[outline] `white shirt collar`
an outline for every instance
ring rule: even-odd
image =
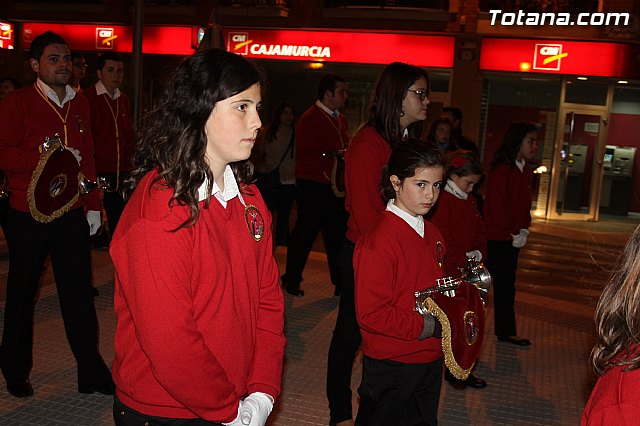
[[[104,85],[101,80],[98,80],[95,85],[97,95],[100,95],[105,94],[108,96],[113,100],[117,99],[121,94],[119,88],[116,88],[112,97]]]
[[[335,118],[336,118],[340,115],[339,110],[332,110],[330,109],[319,100],[317,100],[316,103],[317,106],[328,114]]]
[[[516,165],[521,172],[523,172],[524,167],[525,163],[525,159],[523,159],[519,161],[517,159],[515,162]]]
[[[448,179],[445,187],[445,191],[451,194],[460,199],[467,200],[468,198],[468,194],[460,189],[451,179]]]
[[[41,91],[51,100],[57,105],[62,108],[68,102],[72,100],[75,96],[76,92],[68,83],[65,87],[65,97],[61,103],[58,98],[57,93],[41,80],[38,77],[36,83]]]
[[[424,237],[424,219],[422,215],[414,216],[401,209],[394,204],[395,199],[390,199],[387,204],[386,210],[391,212],[397,215],[413,228],[420,236],[420,237]]]
[[[237,196],[242,204],[246,206],[245,202],[240,191],[234,174],[230,166],[228,164],[225,168],[223,177],[224,187],[224,192],[222,192],[216,182],[214,180],[212,187],[212,195],[220,202],[222,206],[226,208],[228,202]],[[207,196],[206,192],[208,181],[205,177],[205,180],[198,190],[198,201],[202,201],[206,199]]]

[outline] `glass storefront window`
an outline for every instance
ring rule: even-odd
[[[518,75],[489,75],[485,78],[483,114],[481,127],[484,131],[480,138],[483,155],[483,162],[487,171],[495,151],[500,145],[507,129],[513,122],[534,122],[538,128],[538,160],[532,165],[534,169],[545,165],[547,172],[535,174],[532,186],[533,210],[537,213],[543,215],[546,210],[547,198],[550,183],[549,174],[552,165],[554,142],[556,131],[558,106],[560,101],[561,81],[559,77],[533,76],[522,77]]]
[[[578,80],[566,80],[565,95],[564,103],[569,103],[604,106],[607,102],[608,89],[609,85],[605,83],[596,83]]]
[[[624,215],[640,215],[640,162],[636,155],[640,148],[640,90],[638,86],[632,87],[618,86],[614,88],[613,101],[609,118],[607,145],[603,159],[604,173],[600,201],[600,212],[605,214]]]

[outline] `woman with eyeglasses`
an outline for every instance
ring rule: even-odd
[[[360,332],[355,313],[353,255],[355,245],[369,227],[386,208],[380,192],[382,171],[389,159],[392,149],[408,137],[420,135],[423,122],[427,116],[429,85],[428,73],[419,67],[399,62],[394,62],[386,66],[377,78],[370,103],[369,117],[361,126],[352,140],[345,154],[346,209],[349,213],[347,234],[340,251],[340,264],[343,283],[338,315],[329,351],[327,381],[327,394],[329,402],[331,425],[353,425],[351,381],[352,365],[361,340]]]

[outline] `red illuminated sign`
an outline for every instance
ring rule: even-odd
[[[79,24],[42,23],[24,23],[22,31],[22,49],[29,49],[32,40],[38,35],[49,30],[61,35],[69,45],[72,50],[89,51],[97,50],[101,51],[110,50],[118,52],[131,52],[133,44],[133,28],[126,26],[114,26]],[[155,26],[143,28],[142,52],[146,54],[157,54],[190,55],[194,53],[195,49],[192,43],[193,31],[192,27]]]
[[[4,22],[0,22],[0,49],[14,49],[14,27],[12,24]]]
[[[421,66],[449,68],[453,66],[455,43],[455,37],[376,33],[270,30],[236,29],[222,30],[228,51],[253,58],[310,61],[342,62],[372,64],[387,64],[394,61],[399,61]]]
[[[482,42],[482,46],[480,58],[480,69],[484,70],[517,72],[526,71],[555,74],[582,75],[610,77],[633,77],[638,74],[637,65],[633,62],[635,57],[634,48],[630,44],[548,40],[508,39],[486,38]]]

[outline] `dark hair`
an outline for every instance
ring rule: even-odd
[[[476,153],[469,151],[461,151],[454,154],[448,167],[447,173],[447,177],[449,177],[453,174],[462,177],[477,175],[483,176],[483,168],[480,159]]]
[[[171,77],[158,107],[149,113],[149,125],[144,133],[144,137],[136,146],[133,157],[134,169],[128,180],[129,186],[126,194],[129,195],[142,178],[152,169],[157,169],[159,173],[154,182],[165,180],[167,186],[175,191],[169,204],[188,205],[192,214],[179,228],[193,226],[199,216],[198,197],[198,188],[207,180],[208,184],[206,193],[211,194],[213,183],[213,176],[205,158],[207,139],[205,132],[205,125],[216,104],[245,90],[256,84],[262,84],[262,76],[258,69],[241,56],[219,49],[209,49],[198,52],[182,61]],[[253,169],[251,163],[246,160],[230,164],[238,181],[243,184],[250,180]],[[209,206],[210,194],[204,204]]]
[[[75,51],[74,51],[72,52],[71,53],[71,58],[72,60],[77,59],[84,59],[85,57],[83,53]]]
[[[537,131],[536,127],[533,123],[523,122],[515,122],[517,123],[512,123],[504,135],[502,144],[495,152],[490,165],[491,170],[502,164],[513,165],[519,152],[524,139],[528,133]]]
[[[328,73],[323,76],[320,81],[318,85],[317,95],[317,99],[321,101],[324,97],[325,92],[328,90],[335,94],[336,84],[339,82],[346,83],[345,79],[339,75],[332,73]]]
[[[427,141],[431,143],[436,143],[436,137],[435,137],[438,125],[445,124],[449,126],[451,130],[450,136],[450,140],[451,150],[457,150],[457,145],[455,139],[453,135],[453,124],[448,118],[444,117],[440,117],[433,121],[431,125],[427,134]]]
[[[271,121],[265,133],[265,140],[270,141],[274,140],[280,125],[280,118],[282,114],[286,108],[291,108],[295,117],[295,108],[292,103],[288,102],[283,102],[277,106],[273,113]],[[295,124],[295,118],[294,121]]]
[[[456,120],[462,120],[462,113],[460,109],[456,107],[451,106],[447,106],[442,109],[442,113],[450,113],[453,119]]]
[[[395,198],[395,191],[390,181],[390,176],[395,175],[402,181],[415,175],[417,169],[424,168],[443,167],[443,159],[440,151],[430,144],[415,138],[410,138],[406,141],[396,146],[393,150],[391,154],[387,165],[383,168],[381,186],[381,194],[385,203],[391,199]]]
[[[67,45],[66,41],[59,35],[50,31],[46,31],[33,39],[30,46],[30,58],[34,59],[39,61],[43,54],[46,47],[52,44],[60,44]]]
[[[429,79],[427,71],[415,66],[399,62],[393,62],[385,67],[378,76],[374,86],[369,108],[369,116],[365,125],[372,126],[390,145],[392,149],[403,140],[403,130],[400,124],[400,118],[402,114],[402,103],[407,94],[407,89],[419,79],[424,77],[428,87]],[[422,128],[422,121],[411,124],[408,128],[410,138],[420,136]]]
[[[117,62],[123,62],[123,58],[122,57],[119,53],[113,52],[105,52],[100,55],[97,60],[96,66],[98,70],[102,70],[104,67],[107,61],[109,60]]]
[[[597,341],[591,353],[590,360],[597,374],[603,374],[614,365],[626,366],[625,371],[636,369],[640,367],[640,353],[634,347],[640,343],[640,226],[637,226],[631,236],[624,250],[619,257],[612,276],[602,293],[598,302],[595,313],[595,321],[598,334]]]
[[[16,79],[11,77],[7,77],[0,78],[0,83],[4,83],[4,82],[8,81],[13,85],[14,89],[18,89],[22,87],[21,83]]]

